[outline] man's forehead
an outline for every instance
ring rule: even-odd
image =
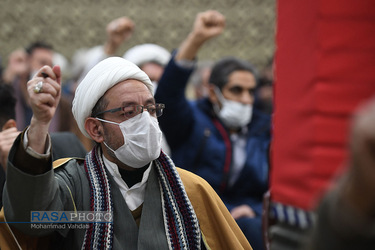
[[[53,55],[53,51],[49,49],[45,48],[36,48],[32,51],[31,56],[36,56],[47,55],[52,57]]]
[[[229,76],[228,81],[224,87],[229,88],[236,87],[249,88],[253,88],[256,84],[255,76],[251,72],[247,71],[235,71]]]

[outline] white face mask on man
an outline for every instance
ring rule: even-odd
[[[121,162],[133,168],[140,168],[144,166],[148,163],[158,158],[161,152],[162,133],[158,124],[157,118],[150,115],[149,112],[142,112],[142,113],[121,123],[118,123],[98,118],[95,119],[105,122],[115,124],[119,126],[123,135],[124,143],[122,146],[115,150],[111,148],[104,142],[107,148],[112,151]]]
[[[242,127],[246,125],[251,121],[253,108],[252,104],[242,104],[242,103],[226,99],[222,94],[218,87],[215,86],[214,91],[222,106],[220,110],[219,104],[214,104],[213,106],[216,114],[227,127],[232,128],[238,128]]]

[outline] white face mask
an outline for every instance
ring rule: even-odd
[[[214,111],[225,125],[230,128],[239,128],[244,126],[248,124],[251,120],[253,107],[249,104],[243,104],[239,102],[234,101],[225,99],[220,90],[215,86],[215,92],[217,97],[222,105],[221,110],[218,104],[214,104]]]
[[[142,113],[121,123],[117,123],[97,118],[98,120],[109,123],[119,125],[124,138],[124,144],[116,150],[111,149],[104,141],[104,143],[109,150],[111,150],[120,161],[129,166],[135,168],[140,168],[144,166],[148,163],[158,158],[161,152],[162,133],[158,124],[157,118],[150,115],[149,112],[142,112]]]

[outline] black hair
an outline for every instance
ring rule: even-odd
[[[16,117],[15,111],[16,99],[14,96],[14,90],[12,86],[11,85],[0,82],[0,130],[9,119],[15,119]]]
[[[44,49],[51,50],[52,52],[53,48],[52,45],[48,44],[44,42],[38,41],[31,43],[26,49],[25,49],[28,55],[31,55],[35,49]]]
[[[210,83],[215,85],[221,89],[228,83],[229,78],[230,74],[234,72],[235,71],[247,71],[253,74],[257,84],[258,82],[258,74],[254,66],[248,62],[243,60],[241,60],[235,57],[225,57],[217,62],[213,67],[212,70],[209,80]]]

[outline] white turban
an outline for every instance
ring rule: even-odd
[[[85,136],[90,137],[85,129],[85,121],[91,114],[93,108],[99,99],[112,87],[118,83],[128,79],[135,79],[144,83],[152,94],[153,92],[153,85],[146,73],[133,63],[120,57],[110,57],[103,60],[92,68],[78,86],[76,90],[72,108],[72,112],[80,130]]]
[[[141,44],[143,45],[138,45],[133,47],[126,52],[122,57],[134,63],[139,66],[143,66],[141,65],[148,62],[154,62],[159,64],[162,66],[166,66],[166,65],[169,61],[171,56],[170,52],[164,48],[158,45],[154,44]]]

